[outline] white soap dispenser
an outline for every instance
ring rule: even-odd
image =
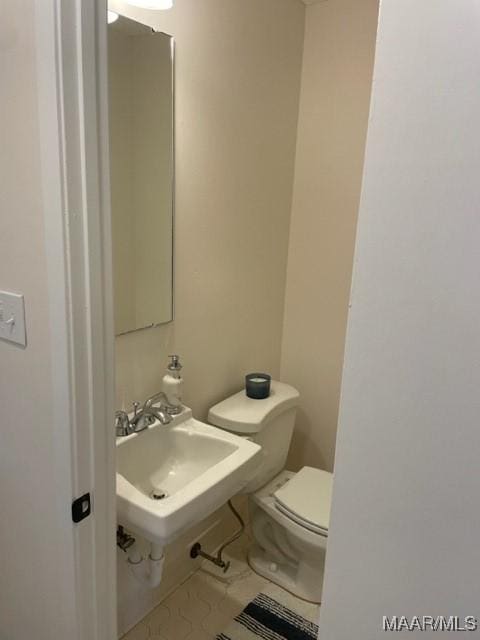
[[[171,415],[177,415],[183,410],[182,401],[182,393],[183,379],[180,372],[182,368],[178,355],[170,355],[171,362],[168,365],[166,374],[163,378],[163,390],[167,397],[169,405],[167,409]]]

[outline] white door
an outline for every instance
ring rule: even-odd
[[[391,629],[393,616],[406,616],[413,639],[430,634],[434,623],[451,632],[469,625],[467,616],[479,617],[480,544],[480,141],[480,3],[476,0],[382,0],[381,7],[371,107],[342,390],[332,515],[320,627],[321,640],[372,640],[389,636],[383,629],[385,615]],[[426,633],[421,632],[414,617],[419,616]],[[464,635],[479,638],[480,628]]]
[[[93,0],[2,0],[0,11],[0,290],[24,294],[27,341],[25,348],[0,339],[0,640],[14,640],[66,638],[70,640],[113,640],[115,636],[115,561],[114,441],[112,424],[113,389],[111,300],[104,292],[110,292],[110,260],[101,238],[109,238],[108,160],[105,141],[98,138],[99,121],[106,132],[105,3]],[[91,513],[75,524],[72,517],[72,501],[88,493],[91,499]]]

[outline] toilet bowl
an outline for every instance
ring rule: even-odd
[[[289,385],[272,379],[270,397],[262,399],[254,399],[247,397],[243,389],[210,408],[208,420],[211,424],[251,439],[262,447],[262,461],[259,468],[243,490],[249,497],[252,530],[255,542],[249,553],[249,562],[253,570],[299,597],[312,602],[320,602],[328,532],[332,482],[333,474],[311,467],[304,467],[296,473],[284,470],[292,436],[299,397],[298,391]]]
[[[309,467],[305,467],[297,473],[283,471],[264,487],[249,497],[252,531],[255,542],[248,555],[249,564],[254,571],[303,599],[317,603],[321,601],[324,568],[327,543],[332,481],[332,474]]]

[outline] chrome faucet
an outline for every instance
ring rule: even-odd
[[[164,426],[172,421],[172,416],[169,415],[166,409],[168,405],[168,400],[164,392],[158,392],[146,400],[141,410],[135,413],[135,414],[131,421],[132,426],[136,432],[141,431],[155,422],[155,420],[159,420]],[[160,407],[154,407],[153,404],[160,402]]]
[[[157,420],[164,425],[169,424],[172,420],[172,415],[168,413],[169,404],[168,399],[164,392],[158,392],[146,400],[142,408],[138,411],[139,403],[133,403],[134,407],[134,414],[131,420],[125,411],[117,411],[115,414],[115,427],[117,437],[122,437],[143,431],[153,424]],[[159,407],[152,406],[156,403],[160,403]]]
[[[170,406],[168,399],[166,395],[163,391],[160,391],[155,394],[146,400],[142,410],[149,409],[156,403],[160,402],[161,404],[160,409],[165,410]],[[167,420],[168,423],[172,420]]]

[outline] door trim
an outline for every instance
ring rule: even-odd
[[[115,470],[115,448],[113,422],[114,400],[114,356],[108,139],[106,0],[35,0],[36,41],[43,192],[47,254],[51,336],[53,344],[54,418],[57,448],[55,456],[62,485],[58,489],[62,505],[69,512],[72,500],[86,493],[92,494],[92,515],[72,527],[76,628],[78,640],[112,640],[116,639]],[[64,486],[67,477],[72,480],[68,487]]]

